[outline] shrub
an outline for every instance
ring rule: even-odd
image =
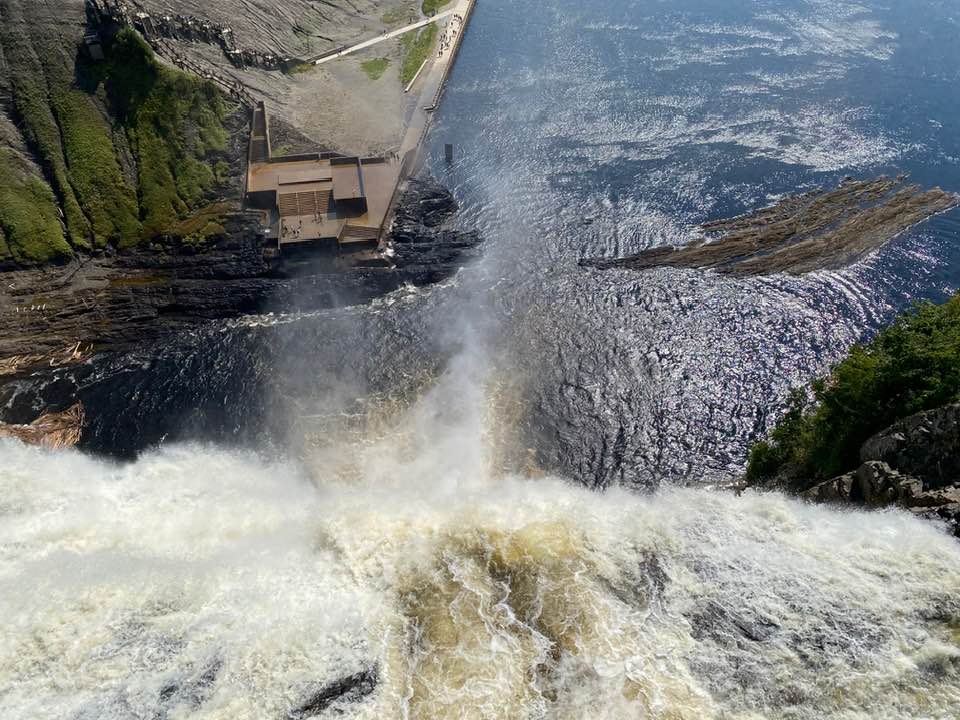
[[[363,62],[361,66],[363,70],[371,80],[377,80],[384,74],[389,66],[390,62],[389,58],[376,58]]]
[[[883,330],[870,342],[853,348],[846,359],[834,367],[829,376],[812,383],[812,404],[803,390],[795,392],[790,399],[787,412],[774,429],[768,441],[760,442],[752,449],[747,472],[748,479],[757,480],[786,471],[808,483],[829,478],[853,469],[859,464],[859,448],[869,437],[908,415],[960,401],[960,297],[959,293],[941,306],[921,303]]]
[[[434,47],[437,34],[437,28],[435,22],[416,32],[411,32],[404,34],[401,41],[404,48],[404,57],[401,68],[401,82],[405,85],[411,81]]]

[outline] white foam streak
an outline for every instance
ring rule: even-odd
[[[340,466],[352,462],[354,474],[334,473],[330,456],[307,466],[263,460],[252,454],[195,446],[164,448],[127,465],[1,444],[0,613],[7,623],[0,645],[0,715],[5,718],[279,718],[325,684],[369,667],[379,668],[378,688],[367,699],[341,707],[352,716],[430,718],[738,718],[903,717],[960,707],[956,670],[960,548],[946,535],[901,513],[853,514],[811,507],[780,497],[672,489],[647,498],[618,490],[599,495],[549,477],[534,480],[491,473],[484,438],[494,420],[484,411],[482,361],[463,359],[383,439],[338,448]]]

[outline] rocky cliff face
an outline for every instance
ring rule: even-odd
[[[187,245],[166,245],[73,261],[66,266],[6,272],[0,294],[0,384],[43,366],[77,363],[90,348],[98,352],[122,350],[173,335],[206,321],[267,312],[310,311],[365,302],[408,285],[422,286],[446,279],[464,263],[480,239],[475,233],[455,231],[446,223],[458,207],[450,193],[430,178],[412,178],[399,200],[393,232],[394,267],[339,266],[330,257],[318,257],[304,264],[288,265],[282,260],[265,262],[254,219],[234,208],[224,210],[225,236],[199,250]]]
[[[174,238],[200,242],[223,233],[222,218],[208,210],[217,202],[240,197],[243,154],[247,112],[220,93],[211,83],[164,66],[137,34],[127,31],[103,39],[106,56],[95,59],[83,51],[84,7],[81,1],[35,2],[0,0],[0,163],[6,171],[0,181],[0,269],[66,261],[74,256],[121,250]]]
[[[893,506],[904,507],[921,516],[946,522],[953,532],[960,538],[960,404],[952,404],[941,408],[917,414],[902,420],[870,438],[861,448],[860,457],[862,464],[857,470],[826,481],[803,492],[802,496],[814,502],[832,502],[853,503],[874,508]]]

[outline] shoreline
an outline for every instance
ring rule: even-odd
[[[66,265],[13,270],[0,273],[0,387],[25,375],[83,362],[92,354],[121,352],[181,333],[209,322],[262,313],[310,311],[362,304],[407,285],[423,286],[442,281],[458,269],[463,254],[478,243],[476,238],[444,229],[445,220],[458,210],[455,200],[441,185],[428,178],[409,178],[396,204],[402,218],[391,232],[396,235],[399,251],[393,268],[338,265],[336,256],[322,255],[305,262],[281,267],[264,260],[253,219],[247,214],[235,211],[223,239],[199,252],[187,248],[141,249],[108,256],[79,258]]]
[[[424,78],[423,67],[417,74],[424,86],[418,95],[417,106],[405,130],[403,139],[397,154],[401,159],[398,182],[388,208],[385,227],[390,228],[396,216],[396,203],[406,182],[422,170],[424,157],[423,150],[427,135],[432,124],[434,114],[445,93],[447,83],[458,58],[461,46],[472,18],[476,0],[461,0],[459,5],[448,12],[454,17],[463,6],[462,22],[447,59],[439,69],[440,73],[430,104],[424,106],[424,97],[432,85],[432,76],[437,67],[436,60]],[[415,128],[419,126],[419,130],[414,138]],[[416,84],[416,78],[410,85]]]
[[[448,18],[462,12],[464,19],[449,51],[420,76],[417,109],[404,134],[404,143],[413,144],[399,170],[382,233],[381,248],[392,244],[394,231],[403,236],[401,258],[393,268],[347,267],[325,255],[287,269],[265,259],[257,242],[257,221],[233,199],[224,234],[201,249],[164,243],[107,254],[78,255],[61,265],[14,266],[0,270],[0,370],[0,385],[38,369],[59,366],[66,355],[69,363],[80,362],[93,353],[120,351],[213,320],[227,319],[257,312],[314,309],[367,302],[405,284],[426,285],[442,279],[457,263],[435,220],[417,219],[416,201],[410,195],[428,196],[439,203],[441,214],[453,212],[457,203],[438,184],[422,177],[423,145],[460,49],[476,0],[460,0],[447,11]],[[245,165],[249,163],[245,129],[237,131],[245,140],[234,149]],[[241,199],[245,196],[246,172],[239,172]],[[66,353],[66,348],[85,348],[84,353]],[[473,239],[453,245],[472,246]]]

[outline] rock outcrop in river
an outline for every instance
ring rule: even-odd
[[[892,179],[883,176],[871,181],[846,180],[836,189],[829,192],[821,189],[786,198],[774,205],[737,217],[705,223],[701,228],[707,239],[679,247],[657,247],[623,258],[582,260],[581,265],[603,269],[618,268],[641,270],[657,267],[706,268],[729,275],[750,276],[783,272],[797,275],[817,270],[841,268],[858,261],[910,227],[932,216],[957,206],[960,197],[937,188],[926,191],[915,185],[905,185],[905,176]]]

